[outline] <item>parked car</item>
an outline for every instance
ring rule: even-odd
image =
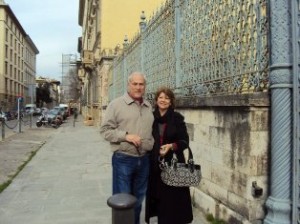
[[[33,111],[33,116],[41,115],[42,113],[42,109],[40,108],[36,108],[34,112]]]
[[[63,122],[63,118],[59,110],[53,109],[52,109],[48,111],[47,114],[47,118],[50,123],[52,123],[50,122],[57,119],[60,120],[60,124],[61,123]]]
[[[59,107],[64,108],[64,109],[66,113],[67,118],[69,115],[70,117],[70,110],[68,105],[66,104],[59,104]]]
[[[5,113],[4,112],[0,112],[0,118],[5,120],[6,122],[7,120],[7,118]]]
[[[36,110],[36,105],[34,104],[26,104],[25,107],[25,112],[26,114],[30,114],[34,115],[34,114]]]
[[[67,119],[67,112],[66,112],[64,107],[61,107],[57,106],[52,109],[55,110],[59,111],[63,119],[63,120]]]
[[[56,114],[51,112],[49,114],[45,113],[41,113],[41,114],[38,118],[36,122],[36,126],[38,127],[45,126],[51,126],[55,128],[57,128],[61,125],[61,121],[58,117],[58,116],[54,115]]]
[[[50,110],[48,108],[44,107],[41,108],[41,113],[44,114],[42,113],[46,113]]]

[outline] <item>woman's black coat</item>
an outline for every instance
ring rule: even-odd
[[[160,147],[159,122],[166,122],[166,126],[162,141],[163,141],[162,145],[172,143],[176,143],[178,148],[175,151],[179,162],[185,162],[183,151],[186,147],[184,142],[180,142],[180,140],[185,140],[185,142],[189,142],[189,138],[183,116],[179,113],[174,111],[173,109],[169,109],[164,119],[162,119],[156,109],[154,113],[155,120],[153,126],[153,136],[155,141],[153,149],[151,152],[150,161],[150,172],[148,188],[146,198],[146,202],[145,219],[148,224],[150,217],[159,215],[160,218],[159,223],[166,224],[180,224],[191,223],[193,219],[191,200],[189,188],[187,187],[174,187],[165,185],[161,180],[158,160]],[[169,161],[172,157],[172,152],[170,150],[165,157],[165,161]]]

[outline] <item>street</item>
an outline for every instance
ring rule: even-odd
[[[6,155],[6,160],[14,160],[13,156],[9,156],[9,152],[15,150],[17,146],[20,155],[22,150],[27,150],[27,158],[30,151],[36,150],[36,154],[22,170],[13,180],[11,184],[0,194],[0,216],[1,224],[62,224],[70,223],[75,224],[112,223],[111,216],[111,209],[107,205],[107,200],[111,195],[111,154],[108,143],[103,140],[95,126],[84,126],[80,116],[74,128],[72,117],[60,127],[57,129],[40,127],[42,128],[33,127],[24,132],[13,135],[3,142],[0,142],[0,160]],[[196,209],[194,213],[195,217],[193,224],[207,224],[201,212]],[[142,212],[141,219],[143,220],[144,212]],[[0,169],[2,170],[1,165],[3,161],[0,161]]]

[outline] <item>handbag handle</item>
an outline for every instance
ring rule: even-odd
[[[192,172],[193,172],[194,168],[194,163],[192,151],[187,142],[188,141],[183,140],[179,140],[179,141],[184,143],[185,144],[187,149],[188,149],[188,159],[187,163]],[[178,161],[176,153],[173,151],[172,150],[173,156],[173,157],[171,161],[171,167],[175,168],[177,167],[177,163]],[[160,164],[160,168],[162,169],[166,166],[164,157],[159,156],[158,160]]]
[[[193,156],[191,148],[189,146],[188,142],[184,140],[179,140],[179,142],[183,142],[187,148],[188,150],[188,163],[194,164]],[[174,156],[174,153],[173,154]]]

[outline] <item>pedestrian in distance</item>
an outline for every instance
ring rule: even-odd
[[[144,75],[139,72],[134,72],[128,76],[127,91],[124,95],[111,101],[108,106],[102,123],[100,129],[100,133],[104,136],[105,140],[109,141],[113,153],[112,158],[113,178],[113,194],[122,193],[128,193],[133,195],[137,198],[137,202],[135,206],[135,224],[139,224],[142,205],[147,189],[149,170],[149,151],[151,151],[153,147],[152,125],[154,121],[151,104],[143,98],[146,86],[146,80]]]
[[[145,219],[146,223],[149,223],[151,217],[157,216],[158,224],[186,224],[192,222],[193,218],[191,199],[189,187],[179,187],[169,186],[163,183],[161,179],[161,171],[159,167],[159,159],[163,156],[166,162],[170,162],[173,156],[173,153],[176,153],[179,163],[183,163],[185,160],[183,151],[186,149],[189,141],[186,125],[184,121],[184,117],[178,112],[174,111],[175,105],[175,96],[171,89],[162,86],[155,94],[155,104],[153,130],[154,146],[150,156],[150,167],[149,182],[146,197],[146,206]]]
[[[74,108],[74,113],[73,111],[74,114],[73,125],[75,128],[75,123],[77,120],[78,115],[78,111],[77,108]]]
[[[74,119],[76,120],[78,116],[78,109],[76,108],[74,108]]]

